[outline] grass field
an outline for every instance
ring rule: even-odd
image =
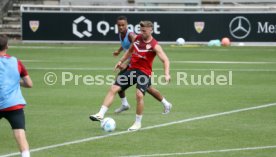
[[[145,98],[145,107],[143,121],[143,129],[136,132],[126,132],[127,128],[131,126],[135,117],[135,88],[131,87],[127,92],[127,96],[132,108],[127,112],[117,115],[112,112],[120,105],[120,100],[117,96],[106,116],[114,118],[117,124],[116,132],[106,133],[100,129],[100,124],[89,121],[88,116],[97,112],[110,85],[87,85],[80,79],[66,82],[63,86],[61,78],[63,72],[69,72],[77,76],[116,75],[112,70],[118,59],[112,57],[112,52],[117,49],[118,45],[107,44],[73,45],[22,44],[16,45],[10,44],[9,54],[17,56],[25,64],[34,83],[34,87],[30,89],[22,89],[29,106],[25,107],[27,133],[33,157],[112,157],[138,155],[169,156],[214,157],[272,157],[276,155],[276,47],[231,47],[227,48],[191,47],[171,47],[165,44],[163,47],[170,59],[172,82],[168,85],[158,85],[154,86],[173,104],[172,112],[166,116],[161,114],[163,108],[160,103],[147,94]],[[209,75],[213,70],[216,75],[228,75],[232,70],[232,85],[187,85],[183,84],[177,85],[177,72],[186,72],[188,76]],[[0,156],[17,156],[11,154],[18,152],[16,144],[13,138],[8,122],[2,118],[0,125]],[[53,85],[47,85],[44,81],[44,75],[49,72],[57,74],[57,82]],[[153,69],[157,75],[163,74],[162,63],[156,58]],[[262,106],[268,103],[272,106]],[[260,108],[250,108],[260,106]]]

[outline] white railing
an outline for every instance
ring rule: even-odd
[[[174,5],[176,4],[181,5],[201,5],[202,1],[203,0],[135,0],[135,4],[138,5],[143,5],[145,6],[150,5],[148,6],[155,5],[163,5],[161,4]]]
[[[60,0],[60,4],[63,5],[109,5],[125,5],[132,4],[127,1],[129,0]],[[142,5],[146,6],[167,4],[170,5],[176,4],[189,5],[193,4],[194,5],[201,5],[201,4],[203,0],[133,0],[133,3],[136,5]],[[217,2],[221,4],[228,3],[234,4],[247,3],[276,3],[276,0],[218,0],[214,1]],[[211,2],[213,1],[211,0],[210,0]]]
[[[275,5],[276,1],[276,0],[220,0],[220,2],[219,0],[220,4],[228,3],[237,4],[246,4],[244,3],[248,4],[252,4],[257,3],[261,4],[270,3],[274,3]]]
[[[126,5],[128,4],[127,0],[60,0],[60,4],[63,5],[83,5],[87,6],[92,5],[107,5],[105,4],[114,5]]]
[[[57,6],[51,5],[21,5],[21,12],[159,12],[163,13],[176,12],[265,12],[276,12],[276,5],[264,6],[105,6],[81,6],[55,5]]]

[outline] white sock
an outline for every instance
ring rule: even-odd
[[[169,103],[164,97],[161,102],[164,106],[168,106],[169,104]]]
[[[100,110],[99,113],[101,115],[104,117],[104,116],[108,109],[109,108],[105,106],[103,105],[102,105]]]
[[[121,102],[123,106],[129,106],[128,102],[126,97],[122,98],[121,97]]]
[[[22,152],[21,155],[23,157],[30,157],[30,153],[29,150],[26,150]]]
[[[136,113],[136,121],[134,122],[141,123],[143,115],[137,115]]]

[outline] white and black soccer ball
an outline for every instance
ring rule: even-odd
[[[176,44],[179,45],[184,45],[185,43],[185,39],[181,38],[179,38],[176,40]]]
[[[111,117],[108,117],[104,118],[101,122],[101,128],[106,132],[111,132],[115,130],[116,126],[116,122]]]

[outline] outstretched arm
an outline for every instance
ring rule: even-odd
[[[123,49],[121,45],[120,48],[117,50],[113,52],[113,56],[116,57],[118,56]]]
[[[165,79],[168,83],[170,80],[170,64],[169,60],[167,56],[160,45],[156,45],[154,49],[154,50],[156,53],[156,54],[159,58],[163,64],[164,68]]]
[[[114,71],[119,68],[120,68],[121,64],[125,62],[129,57],[131,57],[133,50],[133,43],[130,47],[125,53],[119,61],[115,66]]]

